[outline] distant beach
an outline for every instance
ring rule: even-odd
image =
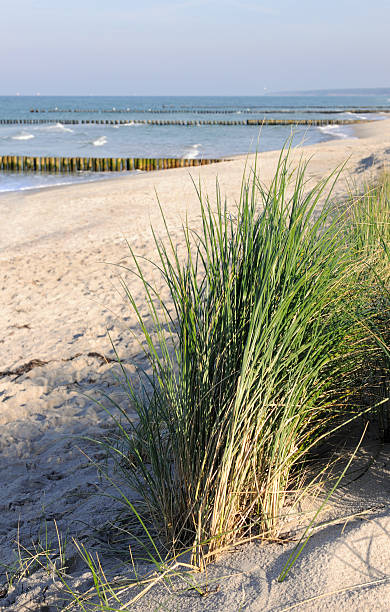
[[[317,143],[353,137],[353,125],[333,123],[353,120],[372,121],[384,119],[390,111],[389,95],[381,91],[375,95],[362,92],[358,94],[329,95],[325,92],[309,95],[272,95],[253,97],[66,97],[32,96],[0,97],[0,155],[139,158],[183,158],[187,159],[220,158],[245,154],[256,151],[279,150],[293,131],[295,144],[312,145]],[[70,183],[103,179],[107,176],[80,172],[69,175],[42,173],[37,176],[30,173],[0,173],[0,192],[39,188]],[[276,125],[272,126],[246,125],[247,120],[261,121],[271,119],[282,121],[324,121],[325,125]]]

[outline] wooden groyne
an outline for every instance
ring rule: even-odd
[[[57,108],[41,109],[30,109],[30,113],[87,113],[91,114],[100,113],[107,113],[122,114],[126,113],[167,114],[189,113],[194,114],[271,114],[291,114],[295,113],[316,114],[324,114],[361,113],[371,113],[390,112],[390,107],[352,108],[327,109],[319,107],[310,109],[302,108],[270,108],[266,109],[256,108],[242,108],[214,109],[206,108],[202,109],[187,107],[181,108],[152,108],[144,109],[134,108],[118,109],[114,108],[110,109],[61,109]]]
[[[72,125],[76,125],[81,122],[77,120],[65,119],[56,120],[58,119],[0,119],[0,125],[30,125],[51,124]]]
[[[177,168],[201,166],[220,162],[220,159],[194,159],[172,158],[103,158],[81,157],[42,157],[20,156],[0,156],[0,170],[8,171],[21,172],[31,171],[34,172],[54,172],[70,173],[82,171],[97,172],[109,172],[132,171],[136,170],[149,171]]]
[[[339,125],[345,125],[361,123],[365,120],[357,119],[349,119],[345,120],[335,119],[256,119],[234,120],[216,121],[218,120],[164,120],[141,119],[127,120],[92,120],[63,119],[59,120],[53,119],[0,119],[0,125],[29,125],[50,124],[73,125],[84,124],[107,125],[137,125],[160,126],[197,126],[204,125],[227,126],[312,126]]]

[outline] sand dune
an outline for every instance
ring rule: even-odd
[[[1,476],[0,505],[0,562],[12,565],[17,536],[27,547],[46,520],[50,534],[54,534],[54,518],[61,530],[94,546],[99,528],[116,514],[112,502],[96,495],[99,480],[95,469],[82,451],[98,461],[101,451],[79,436],[99,437],[112,425],[103,405],[98,405],[84,394],[101,397],[103,392],[115,396],[117,403],[128,407],[128,399],[111,375],[113,354],[107,331],[130,374],[140,357],[137,344],[129,330],[135,329],[135,319],[122,293],[119,277],[123,274],[137,297],[143,294],[136,278],[118,266],[130,263],[127,240],[139,256],[153,257],[150,223],[164,235],[156,198],[156,190],[173,233],[180,238],[180,227],[187,213],[190,226],[196,228],[200,221],[197,197],[188,169],[177,169],[100,182],[0,196],[1,331],[0,336],[0,454]],[[387,506],[390,492],[388,448],[382,450],[368,473],[356,483],[342,490],[331,509],[334,517],[371,508],[364,518],[325,527],[315,535],[288,579],[282,586],[274,581],[292,545],[253,543],[226,554],[207,574],[220,588],[203,599],[192,593],[173,599],[165,589],[156,590],[138,609],[151,609],[164,600],[169,610],[272,610],[289,609],[305,599],[333,592],[298,606],[298,610],[387,610],[390,606],[390,513]],[[374,177],[390,161],[390,120],[358,127],[354,139],[333,141],[292,151],[294,160],[311,158],[308,167],[309,185],[333,171],[339,165],[346,163],[334,195],[343,195],[349,185]],[[238,199],[244,166],[253,164],[253,155],[191,170],[192,179],[214,198],[216,176],[232,207]],[[57,592],[50,576],[41,571],[18,582],[0,601],[0,609],[37,610]],[[279,152],[261,153],[258,164],[261,181],[270,181]],[[89,585],[85,572],[77,558],[69,572],[79,584]],[[156,274],[151,265],[146,263],[146,272],[152,279]]]

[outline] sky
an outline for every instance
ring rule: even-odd
[[[200,0],[107,0],[0,0],[0,52],[1,62],[0,95],[32,95],[38,92],[42,95],[256,95],[272,92],[335,88],[390,87],[390,48],[388,34],[390,23],[390,0],[326,0]]]

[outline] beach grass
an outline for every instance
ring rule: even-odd
[[[356,301],[355,311],[362,328],[367,331],[364,347],[364,359],[359,374],[362,380],[362,401],[367,405],[379,405],[376,413],[379,423],[381,437],[384,442],[390,442],[390,388],[389,384],[390,360],[390,175],[385,173],[375,185],[367,185],[362,196],[353,199],[347,224],[348,236],[348,243],[355,252],[355,258],[362,263],[356,281],[356,295],[360,296]]]
[[[164,240],[154,234],[157,255],[158,289],[143,271],[143,261],[132,251],[131,272],[136,274],[144,289],[144,304],[140,303],[123,280],[125,294],[139,322],[136,334],[148,365],[131,378],[118,357],[121,384],[129,396],[128,411],[109,398],[117,433],[97,442],[113,455],[120,478],[98,465],[125,508],[117,527],[130,547],[130,577],[110,578],[98,554],[89,552],[82,543],[72,542],[94,581],[89,591],[80,593],[63,570],[55,572],[67,601],[64,609],[111,610],[131,609],[158,584],[172,585],[178,576],[188,589],[204,596],[209,587],[206,580],[198,580],[192,571],[204,569],[223,550],[252,538],[277,539],[283,524],[283,517],[294,512],[294,503],[306,493],[311,482],[306,473],[318,445],[363,415],[379,422],[382,439],[386,441],[390,416],[389,402],[390,360],[390,178],[386,176],[341,203],[332,199],[332,186],[338,178],[338,171],[312,188],[307,187],[305,163],[292,168],[288,149],[281,153],[274,179],[267,188],[261,183],[256,165],[243,179],[240,200],[234,209],[221,195],[218,185],[213,201],[197,187],[202,224],[196,233],[185,223],[179,248],[166,222]],[[284,579],[307,541],[306,531],[279,578]],[[323,508],[352,461],[355,450],[312,520]],[[47,565],[48,554],[45,547],[25,559]],[[313,472],[326,474],[326,464]]]
[[[358,209],[348,213],[348,232],[344,208],[337,213],[330,200],[332,183],[337,179],[337,173],[310,190],[305,187],[305,166],[290,168],[288,151],[283,151],[270,188],[262,186],[255,168],[243,182],[240,201],[233,215],[218,188],[214,204],[198,189],[202,221],[200,233],[183,226],[185,252],[180,255],[166,225],[168,239],[163,242],[154,236],[159,259],[156,265],[170,295],[167,302],[142,273],[142,263],[132,251],[134,268],[144,287],[148,314],[143,316],[135,299],[124,283],[127,297],[138,318],[142,343],[148,362],[148,374],[143,376],[142,394],[127,377],[125,382],[139,425],[120,429],[121,445],[114,447],[126,479],[141,498],[144,515],[160,545],[174,554],[191,549],[193,566],[201,567],[214,558],[218,550],[254,535],[277,537],[285,501],[301,486],[305,462],[314,446],[343,424],[355,418],[361,407],[350,403],[361,383],[362,348],[371,342],[367,327],[355,313],[363,292],[361,271],[370,255],[361,248],[366,239],[356,230]]]

